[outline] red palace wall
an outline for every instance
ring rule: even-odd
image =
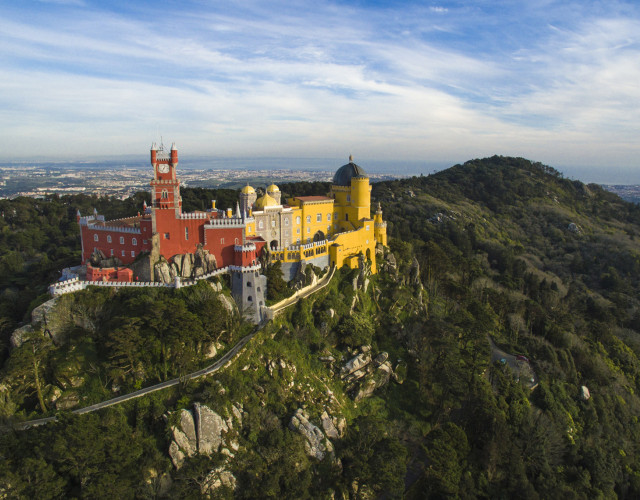
[[[91,255],[95,249],[101,250],[107,258],[114,256],[121,260],[125,265],[133,262],[138,254],[143,251],[150,251],[151,247],[151,239],[144,236],[144,233],[136,233],[116,231],[105,229],[96,229],[85,225],[81,225],[82,251],[82,263],[85,264],[90,259]],[[108,241],[108,237],[111,237],[111,242]],[[120,242],[123,237],[124,243]]]

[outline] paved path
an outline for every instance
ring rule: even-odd
[[[249,334],[244,337],[239,341],[224,355],[210,366],[184,376],[170,380],[127,394],[100,403],[77,409],[71,411],[75,414],[83,414],[92,412],[137,398],[153,392],[177,385],[182,382],[184,382],[211,374],[230,364],[252,338],[261,330],[265,323],[261,323]],[[332,266],[329,272],[312,288],[303,293],[294,301],[290,303],[282,303],[271,308],[272,316],[280,312],[286,308],[296,303],[302,298],[304,298],[324,288],[331,280],[335,272],[335,266]],[[27,421],[13,424],[12,427],[17,430],[23,430],[32,427],[46,424],[50,422],[54,421],[58,418],[53,416],[45,418]]]
[[[270,307],[273,317],[274,317],[285,309],[297,303],[300,299],[305,298],[322,289],[329,283],[335,274],[336,266],[332,265],[330,269],[325,276],[318,281],[315,286],[307,290],[294,298],[296,299],[290,302],[290,297]]]
[[[182,382],[211,374],[230,364],[251,339],[256,335],[263,325],[261,324],[256,327],[252,332],[244,337],[239,341],[226,353],[221,358],[211,365],[200,370],[181,377],[170,380],[127,394],[89,406],[73,410],[72,413],[79,414],[83,414],[93,412],[114,405],[140,397],[153,392],[177,385]],[[57,417],[53,416],[45,418],[18,423],[13,425],[14,429],[21,430],[55,421]]]

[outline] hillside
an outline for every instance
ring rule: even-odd
[[[518,158],[494,157],[465,163],[430,176],[373,184],[372,200],[381,203],[388,224],[389,248],[378,256],[379,275],[339,269],[330,284],[263,328],[233,364],[220,373],[84,416],[62,410],[83,406],[193,371],[217,359],[250,329],[227,304],[228,285],[223,281],[172,292],[87,290],[59,299],[45,328],[39,325],[7,356],[0,380],[0,413],[6,428],[19,421],[58,413],[58,423],[0,435],[0,449],[7,450],[0,464],[0,491],[10,496],[45,498],[197,498],[204,494],[220,498],[444,498],[637,498],[640,494],[640,362],[640,209],[599,187],[569,180],[549,167]],[[3,252],[3,266],[13,263],[15,276],[29,276],[30,284],[5,279],[2,305],[9,310],[9,295],[46,285],[47,273],[27,273],[28,251],[17,248]],[[56,222],[25,216],[19,225],[2,222],[3,242],[13,241],[23,232]],[[39,201],[37,211],[64,210],[74,215],[74,199]],[[184,194],[197,208],[211,196],[205,189]],[[283,193],[316,192],[318,185],[282,185]],[[77,254],[70,225],[63,232],[68,249],[59,258]],[[3,329],[6,344],[19,319],[15,313]],[[3,202],[5,214],[28,201]],[[41,243],[40,252],[53,252]]]

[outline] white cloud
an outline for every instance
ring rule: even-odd
[[[270,11],[262,5],[235,6],[225,13],[182,10],[159,17],[131,16],[98,10],[81,10],[74,19],[54,15],[45,23],[8,16],[0,21],[0,134],[17,157],[45,151],[59,156],[94,153],[139,153],[160,129],[194,154],[257,154],[322,156],[349,151],[366,151],[370,157],[463,161],[471,157],[495,154],[514,154],[553,164],[610,159],[613,147],[619,164],[633,164],[639,153],[635,138],[640,122],[639,20],[634,17],[595,19],[582,15],[574,26],[541,24],[536,39],[517,38],[513,30],[495,35],[505,37],[505,44],[486,44],[484,31],[464,32],[475,28],[476,21],[444,6],[429,9],[393,10],[344,9],[320,3],[310,11],[283,10],[276,4]],[[448,26],[436,25],[434,19],[447,19]]]

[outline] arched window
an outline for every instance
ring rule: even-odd
[[[164,189],[163,191],[162,189],[161,198],[164,199],[168,199],[168,190]]]
[[[124,244],[125,243],[124,238],[122,235],[120,238],[120,244]]]
[[[111,235],[107,235],[107,242],[110,243],[112,242],[112,238]]]
[[[348,213],[345,213],[345,221],[348,221],[349,220],[349,216]]]
[[[252,287],[252,282],[248,281],[247,283],[247,287]]]
[[[137,246],[137,240],[136,238],[132,238],[132,244],[133,246]]]
[[[296,224],[300,224],[301,222],[301,218],[302,217],[298,216],[296,218]]]
[[[97,241],[95,242],[99,241],[99,237],[98,234],[94,234],[94,241]]]
[[[310,215],[306,217],[306,222],[309,223],[311,222],[311,217]]]
[[[189,231],[188,227],[185,227],[185,240],[188,240],[189,238]]]
[[[248,302],[252,302],[253,298],[252,300],[252,296],[248,296],[247,299]]]

